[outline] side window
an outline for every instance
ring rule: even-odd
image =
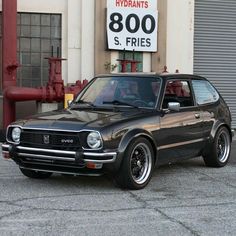
[[[219,97],[219,95],[217,91],[215,89],[208,81],[200,80],[193,80],[192,82],[193,88],[195,95],[197,103],[197,104],[202,105],[210,103],[214,103],[214,102],[218,101]]]
[[[164,97],[162,107],[164,109],[168,108],[168,103],[171,102],[176,102],[180,103],[180,107],[186,107],[193,106],[194,104],[190,89],[189,84],[187,81],[177,80],[171,80],[167,82]]]

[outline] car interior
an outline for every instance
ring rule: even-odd
[[[192,106],[194,105],[192,96],[190,91],[189,86],[187,81],[173,80],[167,82],[166,88],[163,101],[162,107],[163,109],[167,109],[168,107],[168,103],[171,102],[176,102],[180,103],[180,107],[187,107]]]

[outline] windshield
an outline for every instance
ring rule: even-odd
[[[95,78],[86,90],[76,98],[75,103],[85,104],[89,104],[93,106],[125,106],[136,107],[153,108],[155,107],[157,98],[159,94],[160,86],[160,79],[153,77],[129,77],[121,76],[123,77],[116,76],[110,77],[101,77]]]

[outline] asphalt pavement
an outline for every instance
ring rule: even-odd
[[[137,191],[124,191],[114,186],[112,181],[107,177],[77,177],[54,175],[49,179],[39,180],[28,179],[21,174],[17,166],[11,161],[4,160],[0,153],[0,236],[19,235],[48,235],[52,236],[67,235],[150,235],[235,235],[236,229],[236,140],[232,145],[231,160],[225,168],[206,168],[201,158],[186,161],[175,164],[163,166],[155,170],[151,182],[145,189]]]

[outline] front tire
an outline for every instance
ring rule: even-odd
[[[230,156],[231,146],[231,140],[229,132],[227,128],[225,127],[221,127],[217,132],[216,134],[213,142],[210,149],[203,157],[206,166],[213,167],[222,167],[226,165],[228,161]]]
[[[20,168],[20,170],[22,173],[24,175],[30,178],[39,179],[44,179],[48,178],[53,174],[49,172],[39,171],[32,170]]]
[[[138,138],[131,142],[128,147],[124,155],[120,170],[115,178],[117,184],[121,187],[127,189],[132,189],[136,190],[144,188],[150,181],[154,164],[154,152],[152,146],[148,140],[144,138]]]

